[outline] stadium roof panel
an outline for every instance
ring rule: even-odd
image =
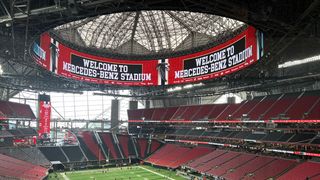
[[[186,50],[205,45],[211,43],[220,36],[232,33],[246,24],[239,21],[224,17],[209,14],[184,11],[166,11],[155,10],[151,11],[124,12],[98,16],[89,18],[65,24],[55,28],[56,32],[69,36],[69,41],[73,41],[72,36],[78,35],[83,43],[76,43],[86,47],[107,50],[121,54],[155,54],[161,52],[173,52],[182,50]]]

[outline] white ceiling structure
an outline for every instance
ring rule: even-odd
[[[149,54],[161,52],[169,52],[190,49],[207,44],[214,41],[219,36],[232,33],[246,24],[239,21],[219,16],[208,14],[183,11],[164,11],[157,10],[153,11],[147,11],[127,12],[117,13],[90,18],[88,18],[63,25],[54,29],[65,39],[80,45],[92,48],[106,49],[123,54]]]

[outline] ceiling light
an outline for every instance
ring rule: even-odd
[[[2,66],[0,64],[0,75],[4,74],[3,73]]]
[[[319,61],[320,59],[320,55],[316,55],[318,56],[314,56],[298,60],[289,61],[282,64],[278,65],[278,68],[284,68],[298,65],[312,62]]]

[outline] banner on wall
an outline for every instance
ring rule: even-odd
[[[54,39],[47,33],[42,34],[33,44],[33,56],[37,62],[39,64],[46,69],[58,75],[73,79],[95,83],[134,86],[146,86],[169,85],[185,83],[191,83],[210,79],[226,75],[242,69],[256,62],[263,54],[263,34],[250,26],[246,30],[232,39],[221,44],[204,51],[177,57],[155,60],[128,60],[114,59],[97,56],[75,50],[68,47]]]
[[[38,115],[39,119],[38,124],[38,133],[39,139],[46,139],[50,138],[50,125],[51,113],[51,109],[50,96],[46,95],[39,95],[38,100]]]

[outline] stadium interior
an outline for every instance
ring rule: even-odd
[[[53,0],[0,0],[0,179],[50,180],[55,179],[141,179],[145,180],[158,179],[236,180],[241,179],[320,180],[320,0],[289,1],[207,0]]]

